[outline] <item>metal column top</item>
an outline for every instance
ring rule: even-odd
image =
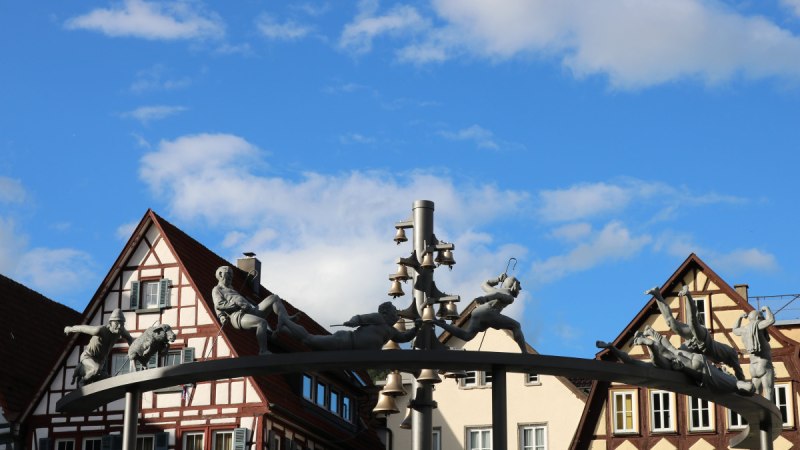
[[[123,398],[128,391],[149,391],[182,384],[246,376],[338,370],[348,370],[372,368],[396,369],[410,371],[433,367],[443,370],[491,370],[492,366],[503,366],[509,372],[578,377],[667,390],[708,400],[739,413],[750,425],[732,438],[730,445],[737,448],[759,448],[759,424],[769,424],[768,431],[772,440],[780,433],[782,420],[780,412],[774,404],[759,396],[746,397],[735,393],[717,394],[697,385],[683,373],[651,367],[636,366],[604,361],[566,357],[495,352],[402,350],[368,351],[363,351],[327,351],[277,354],[202,361],[129,373],[99,381],[75,390],[57,401],[56,410],[65,413],[87,413],[112,401]]]

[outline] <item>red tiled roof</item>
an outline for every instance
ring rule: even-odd
[[[44,379],[48,376],[68,338],[63,331],[65,326],[78,323],[81,317],[80,313],[64,305],[57,303],[13,280],[0,274],[0,345],[0,404],[8,421],[16,421],[33,398]]]

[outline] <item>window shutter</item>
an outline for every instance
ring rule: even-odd
[[[162,308],[170,306],[169,304],[170,294],[169,296],[170,286],[170,279],[163,279],[159,281],[159,307]]]
[[[232,450],[247,450],[247,428],[235,428],[233,432],[233,445]]]
[[[275,434],[274,430],[270,429],[268,433],[268,450],[278,450],[278,442],[279,442]]]
[[[131,283],[130,304],[130,308],[135,310],[139,308],[140,285],[140,281],[132,281]]]
[[[122,435],[106,435],[101,437],[101,450],[121,450],[122,446]]]
[[[149,359],[147,364],[147,368],[149,369],[156,368],[158,365],[158,357],[159,357],[158,353],[154,353]]]
[[[49,438],[39,438],[38,443],[38,450],[51,450],[51,442]]]
[[[168,450],[169,444],[169,434],[166,432],[155,433],[154,444],[154,450]]]
[[[182,349],[182,357],[181,362],[183,363],[187,363],[194,362],[195,358],[195,351],[194,347],[189,347]]]

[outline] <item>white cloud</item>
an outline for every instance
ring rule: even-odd
[[[720,267],[720,270],[727,270],[736,273],[741,273],[751,271],[772,272],[776,271],[779,267],[776,257],[772,254],[757,248],[749,248],[747,249],[737,249],[730,252],[711,256],[714,265]]]
[[[400,174],[356,171],[334,175],[309,172],[294,180],[265,174],[256,167],[266,167],[258,147],[237,136],[200,134],[162,142],[141,160],[140,175],[155,194],[168,202],[170,214],[184,220],[202,220],[226,234],[223,245],[232,256],[244,251],[255,251],[262,261],[263,284],[293,302],[323,324],[338,323],[353,314],[373,310],[380,302],[388,300],[389,274],[395,271],[394,259],[410,254],[411,244],[396,246],[392,241],[395,223],[409,218],[413,200],[430,199],[436,201],[436,233],[439,238],[456,244],[456,265],[452,272],[446,269],[437,269],[437,285],[445,292],[458,293],[469,299],[480,294],[481,280],[500,274],[510,256],[522,257],[526,249],[509,243],[493,243],[486,235],[472,231],[519,209],[528,198],[525,193],[501,190],[491,185],[456,185],[442,173],[414,172]],[[405,308],[411,299],[407,295],[394,302],[398,307]],[[520,299],[519,311],[525,307]]]
[[[482,0],[435,0],[431,3],[440,27],[423,27],[424,34],[402,45],[398,52],[399,60],[419,63],[438,62],[466,55],[498,61],[531,56],[558,60],[578,78],[602,74],[616,88],[635,89],[688,78],[714,84],[740,76],[747,78],[787,77],[796,79],[800,74],[800,39],[790,31],[762,16],[745,16],[718,0],[684,0],[662,1],[610,0],[604,2],[525,0],[488,1]],[[782,0],[785,6],[795,12],[799,9],[797,0]],[[365,45],[353,45],[363,51],[369,51],[369,32],[363,32]],[[416,14],[413,21],[419,24],[430,23]]]
[[[45,248],[34,248],[24,253],[20,259],[17,269],[19,276],[33,287],[46,292],[64,293],[85,287],[87,283],[96,277],[92,269],[94,265],[90,255],[82,251],[66,248],[53,249]]]
[[[153,106],[143,106],[122,114],[122,117],[131,118],[135,119],[144,124],[154,120],[159,120],[178,114],[187,110],[187,108],[182,106],[155,105]]]
[[[780,0],[780,2],[784,8],[788,9],[795,17],[800,17],[800,0]]]
[[[16,224],[13,219],[0,216],[0,273],[8,274],[13,273],[19,261],[19,255],[22,254],[27,244],[27,238],[16,230]]]
[[[71,30],[80,29],[96,31],[112,37],[134,37],[152,40],[167,40],[221,38],[224,34],[224,24],[216,14],[195,10],[196,4],[182,1],[159,3],[136,0],[127,0],[110,9],[98,8],[84,15],[69,19],[65,24],[66,28]]]
[[[191,85],[191,79],[187,77],[174,78],[170,76],[170,69],[166,66],[162,64],[157,64],[149,68],[137,71],[136,78],[130,87],[131,92],[140,93],[151,91],[183,89]]]
[[[592,236],[588,242],[584,242],[576,246],[566,254],[554,256],[534,263],[531,272],[532,278],[541,283],[553,282],[569,274],[587,270],[607,261],[625,260],[634,257],[653,239],[648,235],[635,236],[621,223],[615,221],[609,223],[601,230]]]
[[[568,224],[558,227],[551,231],[550,235],[554,238],[571,242],[580,240],[590,235],[592,231],[592,226],[588,223],[583,222],[579,223]]]
[[[8,177],[0,176],[0,203],[20,203],[24,202],[27,196],[26,192],[20,180]]]
[[[393,36],[414,34],[426,29],[430,26],[429,21],[421,16],[414,7],[403,5],[395,6],[384,15],[376,15],[378,5],[375,0],[361,1],[360,11],[353,21],[345,26],[339,41],[340,48],[359,54],[371,51],[373,40],[377,37],[388,34]]]
[[[478,147],[493,150],[498,150],[500,147],[496,141],[493,132],[475,124],[454,132],[448,131],[441,131],[439,134],[449,140],[464,141],[473,141]]]
[[[376,142],[375,138],[370,137],[363,135],[359,133],[348,133],[339,137],[339,142],[346,145],[351,144],[372,144]]]
[[[124,240],[128,240],[133,234],[139,222],[139,220],[127,223],[118,226],[115,232],[115,236],[119,239]]]
[[[306,25],[299,24],[291,20],[280,23],[273,17],[268,14],[262,14],[256,21],[256,25],[260,33],[268,39],[277,40],[298,40],[308,35],[313,31],[313,27]]]

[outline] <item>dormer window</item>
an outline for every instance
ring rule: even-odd
[[[131,281],[130,306],[132,310],[146,311],[151,310],[159,310],[163,308],[169,307],[170,291],[170,279],[154,279],[152,280]]]

